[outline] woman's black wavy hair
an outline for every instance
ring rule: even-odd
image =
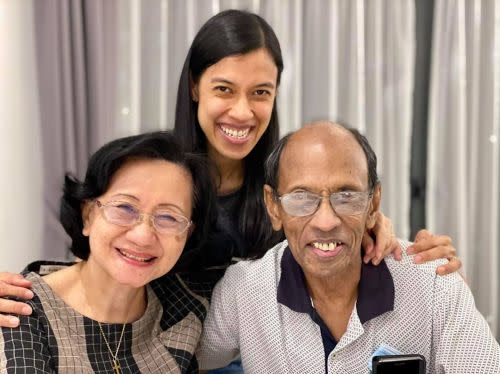
[[[277,83],[278,86],[283,68],[283,62],[279,42],[270,25],[259,15],[239,10],[226,10],[210,18],[201,28],[195,37],[190,48],[184,64],[179,82],[176,109],[175,126],[174,130],[186,149],[195,152],[207,153],[206,138],[200,127],[197,116],[198,105],[191,96],[191,82],[198,83],[203,73],[207,68],[228,56],[245,54],[264,47],[269,53],[278,68]],[[241,192],[241,208],[238,226],[246,244],[249,257],[259,256],[271,246],[281,239],[281,235],[275,234],[264,206],[263,194],[264,176],[264,163],[268,155],[279,138],[279,125],[276,98],[268,127],[257,144],[245,159],[245,171],[244,180]]]
[[[60,221],[72,241],[70,249],[74,255],[84,260],[88,259],[90,252],[89,241],[87,237],[82,234],[83,225],[82,210],[83,203],[98,197],[106,192],[113,176],[126,162],[132,159],[158,159],[168,161],[180,166],[189,172],[193,181],[193,205],[192,220],[194,224],[194,230],[188,239],[180,259],[176,265],[176,269],[183,269],[188,266],[215,226],[216,208],[216,197],[206,158],[185,152],[174,135],[167,131],[160,131],[126,137],[109,142],[92,155],[89,161],[85,178],[83,183],[67,173],[65,179],[60,209]]]

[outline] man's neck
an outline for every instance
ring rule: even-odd
[[[339,341],[342,336],[345,332],[353,309],[356,303],[358,295],[358,286],[360,281],[361,271],[361,265],[330,278],[315,278],[304,274],[307,287],[315,309],[325,323],[336,340]]]

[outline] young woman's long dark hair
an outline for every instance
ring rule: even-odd
[[[198,105],[191,97],[190,80],[196,84],[205,70],[227,56],[245,54],[264,47],[274,60],[278,70],[277,85],[279,85],[283,64],[279,42],[274,32],[268,23],[258,15],[244,11],[236,10],[228,10],[217,14],[207,21],[198,32],[193,41],[184,64],[179,83],[176,108],[175,131],[187,151],[207,153],[206,138],[200,127],[197,116]],[[273,146],[279,139],[279,128],[277,107],[275,98],[269,125],[259,141],[244,161],[245,174],[241,192],[241,211],[238,225],[246,245],[248,257],[258,257],[281,239],[281,234],[274,233],[264,205],[263,195],[264,175],[264,163]]]

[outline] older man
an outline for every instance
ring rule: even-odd
[[[214,291],[211,309],[206,321],[203,342],[198,353],[201,366],[206,368],[224,366],[240,353],[245,373],[368,373],[372,354],[382,345],[407,354],[422,354],[427,360],[429,373],[500,373],[500,347],[493,337],[486,322],[476,309],[470,290],[456,273],[444,277],[436,276],[434,263],[415,266],[410,256],[405,256],[400,263],[390,257],[377,267],[363,263],[361,242],[365,229],[373,226],[380,204],[381,190],[376,171],[376,157],[365,138],[357,132],[329,122],[317,122],[309,125],[282,140],[268,160],[265,202],[275,230],[284,229],[287,240],[270,250],[262,259],[240,263],[229,268]],[[409,243],[400,243],[405,249]]]

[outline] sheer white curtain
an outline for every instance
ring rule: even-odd
[[[0,130],[2,134],[0,141],[0,203],[2,214],[0,229],[0,261],[2,271],[20,272],[27,263],[42,257],[43,197],[42,199],[41,144],[39,122],[39,108],[37,98],[37,83],[33,29],[33,6],[31,0],[20,0],[18,1],[0,1],[0,85]]]
[[[316,119],[341,119],[367,134],[380,159],[380,173],[384,188],[383,211],[393,219],[395,230],[400,237],[407,238],[409,231],[409,182],[410,148],[415,37],[414,24],[415,13],[413,0],[396,1],[388,0],[281,0],[266,1],[262,0],[188,0],[184,1],[150,0],[146,1],[131,0],[121,3],[119,21],[118,105],[116,110],[119,135],[159,128],[172,128],[178,78],[189,45],[200,26],[215,13],[228,8],[246,9],[260,14],[272,25],[281,43],[285,66],[279,93],[279,112],[282,135]]]
[[[435,4],[429,115],[429,149],[427,203],[427,220],[429,228],[435,232],[446,233],[452,236],[460,257],[464,262],[464,270],[476,300],[477,307],[487,319],[496,336],[500,336],[498,319],[500,296],[499,286],[500,270],[499,250],[500,244],[499,232],[500,188],[499,178],[500,168],[499,141],[500,115],[500,2],[493,0],[437,0]]]

